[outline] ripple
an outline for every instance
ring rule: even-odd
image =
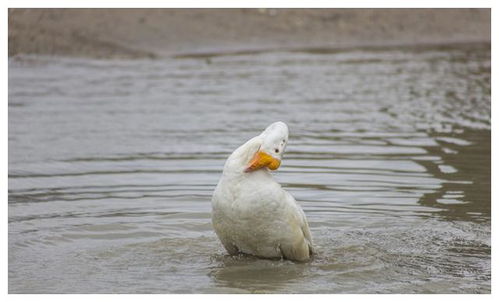
[[[38,57],[9,59],[9,292],[89,293],[219,293],[223,292],[254,293],[490,293],[490,222],[491,218],[490,141],[490,44],[442,47],[326,50],[320,49],[220,54],[197,55],[161,60],[116,61]],[[290,141],[276,178],[297,199],[308,217],[318,253],[311,263],[298,264],[287,261],[272,261],[245,256],[227,256],[212,229],[210,219],[211,197],[228,154],[272,121],[283,120],[290,126]]]

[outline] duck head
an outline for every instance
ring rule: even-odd
[[[271,170],[276,170],[280,165],[288,140],[288,126],[283,122],[275,122],[267,127],[259,136],[261,143],[260,147],[254,154],[244,170],[247,173],[263,168],[268,168]]]

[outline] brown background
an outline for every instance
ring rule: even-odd
[[[293,48],[372,46],[482,42],[490,42],[490,9],[9,9],[9,56],[23,53],[95,57],[125,57],[157,57],[181,54]]]

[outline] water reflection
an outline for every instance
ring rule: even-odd
[[[460,136],[442,137],[438,134],[435,138],[440,142],[438,147],[429,148],[430,153],[437,155],[440,159],[436,164],[425,162],[421,162],[429,172],[437,178],[443,180],[440,188],[433,192],[424,194],[419,203],[425,206],[435,207],[442,210],[434,213],[448,220],[484,221],[490,223],[491,209],[490,181],[491,177],[491,162],[490,131],[479,131],[467,129]],[[465,175],[473,177],[463,177]]]
[[[299,282],[305,276],[310,265],[305,263],[295,263],[285,260],[280,261],[260,259],[245,255],[237,256],[224,256],[218,261],[218,266],[211,271],[210,275],[220,287],[234,288],[244,290],[253,293],[266,293],[279,292],[285,287],[291,287],[294,282]]]

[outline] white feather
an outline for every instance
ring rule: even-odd
[[[223,174],[214,192],[212,200],[213,211],[212,220],[215,231],[224,246],[230,254],[244,253],[266,258],[286,258],[291,260],[304,261],[308,260],[313,250],[311,236],[306,218],[303,211],[292,196],[277,183],[266,168],[248,173],[243,171],[255,152],[262,148],[267,149],[272,148],[276,144],[280,144],[282,150],[276,157],[281,158],[288,136],[287,126],[280,121],[271,125],[260,135],[251,139],[233,152],[229,157],[224,167]]]

